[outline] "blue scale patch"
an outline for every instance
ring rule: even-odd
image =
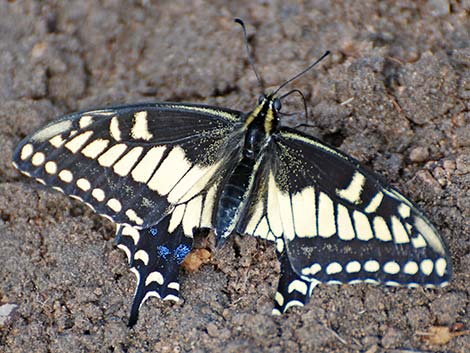
[[[171,252],[168,247],[162,245],[157,247],[158,254],[164,259],[167,260],[167,257]]]
[[[150,234],[151,232],[152,236],[156,236],[158,233],[158,229],[156,228],[150,228]]]
[[[187,246],[183,244],[181,244],[175,249],[174,254],[177,261],[179,265],[185,258],[187,256],[191,249]]]

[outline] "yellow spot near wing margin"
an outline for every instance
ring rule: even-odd
[[[114,140],[119,141],[121,140],[121,132],[119,126],[119,121],[116,115],[111,120],[110,125],[110,129],[109,127],[110,134],[113,138]]]
[[[446,252],[445,251],[443,244],[439,236],[433,227],[425,220],[419,216],[414,216],[414,225],[419,232],[425,239],[427,243],[433,250],[437,252],[441,255],[444,256]]]
[[[62,133],[65,131],[69,130],[72,126],[72,122],[69,120],[63,120],[48,126],[43,129],[39,131],[31,137],[31,140],[37,142],[42,142],[49,139],[54,136]]]
[[[146,111],[141,111],[134,114],[134,124],[131,130],[131,134],[132,138],[137,139],[142,139],[147,141],[151,139],[153,136],[150,132],[148,128],[148,118],[147,120],[148,112]]]
[[[33,148],[32,144],[27,144],[23,146],[20,153],[20,158],[21,160],[25,160],[31,156],[33,152]]]

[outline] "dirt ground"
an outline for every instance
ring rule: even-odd
[[[470,75],[470,2],[466,0],[329,2],[325,1],[118,1],[0,0],[0,351],[5,352],[359,352],[470,352],[470,335],[457,335],[444,345],[434,344],[420,334],[442,325],[457,333],[470,328]],[[131,330],[126,325],[136,278],[128,271],[125,254],[114,246],[114,226],[85,207],[22,176],[11,166],[11,152],[21,139],[45,123],[65,113],[88,108],[155,100],[208,103],[245,111],[252,109],[261,93],[244,51],[240,27],[232,22],[234,16],[242,17],[247,24],[256,64],[268,86],[275,87],[318,58],[328,48],[333,55],[292,85],[306,94],[310,111],[311,133],[349,153],[380,174],[422,207],[447,241],[452,254],[455,276],[450,286],[439,290],[392,288],[368,285],[318,286],[308,307],[295,308],[281,318],[270,316],[279,270],[272,245],[252,238],[236,236],[197,271],[181,273],[183,304],[175,305],[152,298],[142,307],[139,323]],[[302,101],[293,95],[284,102],[284,111],[299,112],[297,116],[286,118],[288,125],[304,121]]]

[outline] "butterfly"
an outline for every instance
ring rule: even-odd
[[[452,274],[450,255],[443,240],[431,223],[416,205],[350,156],[297,129],[284,126],[281,121],[282,97],[276,94],[297,75],[273,92],[262,95],[249,113],[206,105],[179,103],[146,103],[79,112],[67,115],[38,130],[20,143],[14,154],[13,163],[23,174],[83,202],[116,224],[117,244],[127,255],[131,270],[138,278],[128,326],[137,322],[140,307],[151,296],[174,301],[179,300],[179,268],[193,246],[194,235],[201,230],[212,230],[220,246],[234,233],[262,238],[274,243],[281,270],[273,314],[281,314],[293,306],[301,306],[308,302],[314,288],[320,283],[380,283],[393,286],[442,286],[448,283]]]

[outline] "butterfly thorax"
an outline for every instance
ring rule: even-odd
[[[272,133],[277,129],[278,119],[276,110],[274,108],[272,98],[263,96],[259,104],[252,112],[248,114],[245,124],[245,134],[244,143],[239,161],[233,169],[222,190],[218,203],[215,234],[220,245],[232,233],[241,217],[253,186],[253,182],[265,149],[270,139]]]

